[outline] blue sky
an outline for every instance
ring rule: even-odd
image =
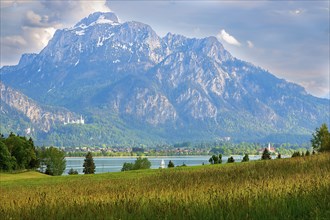
[[[329,0],[325,1],[231,1],[112,1],[102,0],[98,1],[74,0],[63,1],[37,0],[1,0],[1,66],[17,64],[22,53],[33,52],[39,52],[48,42],[55,30],[72,26],[82,18],[95,11],[114,11],[122,22],[134,20],[149,24],[155,30],[158,35],[163,36],[169,32],[181,34],[190,37],[200,38],[210,36],[216,36],[233,55],[270,71],[275,75],[288,81],[297,83],[305,87],[308,92],[319,97],[329,97],[330,92],[329,71]]]

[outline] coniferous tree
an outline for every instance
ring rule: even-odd
[[[310,152],[311,151],[307,150],[305,156],[310,156]]]
[[[88,152],[85,158],[83,166],[84,168],[83,170],[84,174],[94,174],[95,172],[95,165],[92,154],[91,152]]]
[[[242,160],[242,162],[248,162],[249,161],[249,157],[248,154],[245,154],[245,155]]]
[[[221,164],[222,162],[222,154],[219,154],[218,157],[218,163]]]
[[[281,154],[280,153],[277,155],[277,159],[281,159]]]
[[[271,159],[271,157],[270,153],[266,147],[265,150],[264,150],[261,158],[262,160],[266,160]]]
[[[170,160],[168,164],[168,168],[172,168],[175,167],[174,163]]]

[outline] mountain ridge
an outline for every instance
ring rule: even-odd
[[[237,141],[258,141],[277,134],[282,135],[308,136],[319,124],[329,120],[329,102],[307,94],[303,87],[276,77],[267,71],[250,63],[238,59],[232,56],[214,36],[198,39],[169,33],[161,39],[150,26],[139,22],[131,22],[119,23],[116,15],[112,13],[95,13],[79,21],[74,27],[56,31],[46,47],[37,55],[24,55],[18,65],[1,69],[2,80],[7,85],[20,90],[25,94],[43,104],[62,107],[79,114],[89,115],[90,123],[96,126],[108,126],[108,131],[124,124],[123,130],[133,134],[142,133],[137,141],[143,144],[146,133],[155,141],[159,140],[171,142],[190,139],[212,140],[230,137]],[[91,120],[96,117],[117,121],[109,124],[102,120]],[[107,144],[102,138],[98,144]]]

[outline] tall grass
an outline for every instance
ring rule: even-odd
[[[327,219],[330,215],[330,154],[321,154],[316,156],[287,159],[218,165],[156,170],[138,171],[92,175],[55,177],[43,179],[31,179],[23,181],[0,181],[1,191],[0,215],[5,219]]]

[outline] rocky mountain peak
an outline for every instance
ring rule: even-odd
[[[149,25],[133,21],[120,24],[115,13],[105,13],[97,12],[83,19],[70,29],[58,30],[47,46],[37,55],[22,57],[20,65],[1,69],[2,80],[7,85],[21,91],[42,104],[63,107],[73,112],[90,115],[92,125],[90,129],[99,135],[101,130],[105,133],[111,133],[120,127],[124,133],[134,133],[138,130],[152,134],[155,138],[163,137],[169,140],[190,139],[194,136],[199,140],[212,138],[231,137],[245,141],[249,140],[256,141],[273,134],[284,135],[294,132],[297,137],[307,134],[324,121],[329,120],[328,102],[307,95],[301,87],[277,78],[266,70],[235,58],[226,50],[216,37],[192,38],[170,33],[163,38],[159,37]],[[29,118],[25,111],[15,106]],[[105,143],[101,136],[99,143]],[[9,99],[18,99],[15,95]],[[7,99],[6,103],[14,103]]]
[[[86,27],[91,26],[97,24],[118,24],[119,22],[119,20],[115,13],[111,12],[96,12],[83,19],[74,26],[75,27]]]

